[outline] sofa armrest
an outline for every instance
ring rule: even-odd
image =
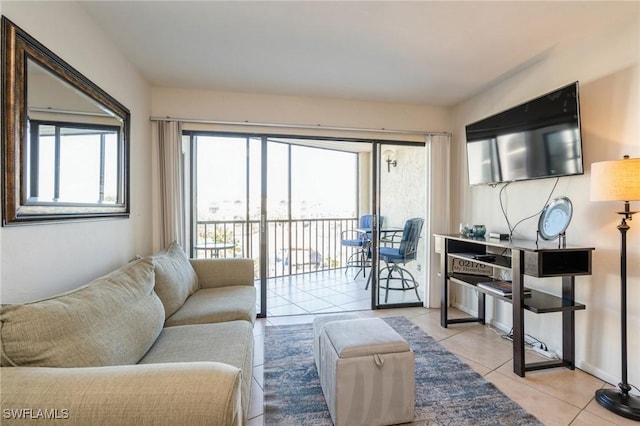
[[[197,275],[200,288],[215,288],[229,286],[239,286],[241,285],[254,286],[254,263],[253,259],[243,258],[222,258],[218,259],[189,259]]]
[[[227,364],[212,362],[190,362],[79,368],[11,367],[0,368],[0,384],[2,388],[0,417],[3,425],[37,422],[46,419],[56,419],[66,425],[206,425],[241,425],[243,421],[241,402],[241,370]]]

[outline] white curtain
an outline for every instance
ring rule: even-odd
[[[442,278],[440,272],[440,257],[436,251],[436,242],[433,234],[441,233],[445,234],[450,232],[450,154],[451,134],[435,134],[427,136],[425,143],[427,178],[427,234],[429,243],[426,247],[428,263],[427,282],[425,289],[424,306],[433,308],[440,307],[440,302]]]
[[[157,121],[156,126],[157,143],[159,166],[159,178],[160,236],[160,243],[164,248],[176,240],[186,251],[185,220],[185,198],[183,180],[184,172],[183,167],[182,126],[180,122],[170,121]]]

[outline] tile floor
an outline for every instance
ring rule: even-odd
[[[527,373],[525,379],[515,375],[512,371],[510,342],[506,341],[489,327],[477,324],[461,324],[443,328],[439,324],[439,310],[420,308],[387,309],[372,311],[368,310],[356,312],[362,317],[378,317],[404,315],[420,327],[524,408],[536,416],[546,425],[638,425],[638,423],[615,415],[600,407],[593,397],[596,390],[610,385],[582,371],[560,368]],[[263,425],[263,396],[264,330],[266,326],[311,322],[315,316],[311,314],[287,316],[274,316],[267,319],[258,319],[254,330],[255,348],[252,395],[252,400],[249,415],[249,426]],[[539,357],[538,353],[532,353],[528,356]],[[315,312],[322,311],[322,307]]]
[[[369,277],[370,269],[366,270],[366,278],[355,268],[337,269],[318,272],[267,279],[267,317],[273,317],[287,315],[298,315],[332,313],[359,310],[369,310],[371,306],[371,292],[365,288]],[[410,303],[419,301],[414,290],[402,291],[389,291],[388,301],[384,303],[385,291],[381,290],[381,300],[384,304]],[[419,291],[423,290],[419,286]]]

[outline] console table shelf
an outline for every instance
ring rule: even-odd
[[[446,328],[448,325],[471,322],[485,323],[485,305],[486,294],[511,304],[513,315],[513,367],[516,374],[524,376],[526,371],[563,366],[571,369],[575,369],[575,311],[586,309],[586,306],[575,301],[575,276],[591,274],[591,259],[594,248],[572,247],[558,247],[556,243],[540,243],[522,240],[504,241],[481,238],[469,238],[456,235],[439,235],[434,236],[442,240],[441,267],[443,289],[441,303],[441,326]],[[562,312],[563,351],[562,360],[541,362],[525,364],[524,310],[538,314]],[[449,270],[450,259],[456,259],[473,262],[504,271],[510,270],[512,274],[512,295],[503,295],[477,285],[498,280],[489,276],[454,272]],[[476,290],[478,295],[478,316],[467,318],[448,318],[449,284],[454,284]],[[536,290],[524,291],[524,275],[540,278],[551,277],[562,277],[562,296],[557,296]]]
[[[567,310],[585,310],[586,306],[577,302],[536,290],[531,290],[531,294],[525,294],[523,302],[524,309],[537,314],[556,312],[561,312]],[[510,303],[512,303],[512,295],[504,296],[483,288],[476,286],[482,282],[492,281],[490,277],[477,275],[459,274],[454,273],[448,278],[451,282],[472,288],[478,291]]]

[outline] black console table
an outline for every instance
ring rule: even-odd
[[[496,239],[470,238],[457,235],[434,235],[444,241],[441,256],[442,289],[441,304],[441,326],[446,328],[451,324],[477,322],[485,324],[485,300],[487,294],[512,304],[513,318],[513,371],[524,378],[526,371],[558,367],[575,368],[575,311],[585,309],[585,305],[575,302],[575,275],[591,275],[592,255],[594,248],[574,247],[559,247],[557,242],[550,242],[539,243],[523,240],[501,241]],[[524,313],[525,309],[538,314],[553,312],[562,312],[562,359],[525,364],[525,350]],[[450,262],[454,259],[476,262],[481,265],[504,270],[512,270],[512,295],[502,296],[478,286],[480,282],[499,281],[489,276],[450,272]],[[449,299],[449,287],[452,283],[478,290],[478,317],[449,319],[448,315]],[[562,277],[562,293],[561,297],[534,290],[524,295],[524,275],[536,277]]]

